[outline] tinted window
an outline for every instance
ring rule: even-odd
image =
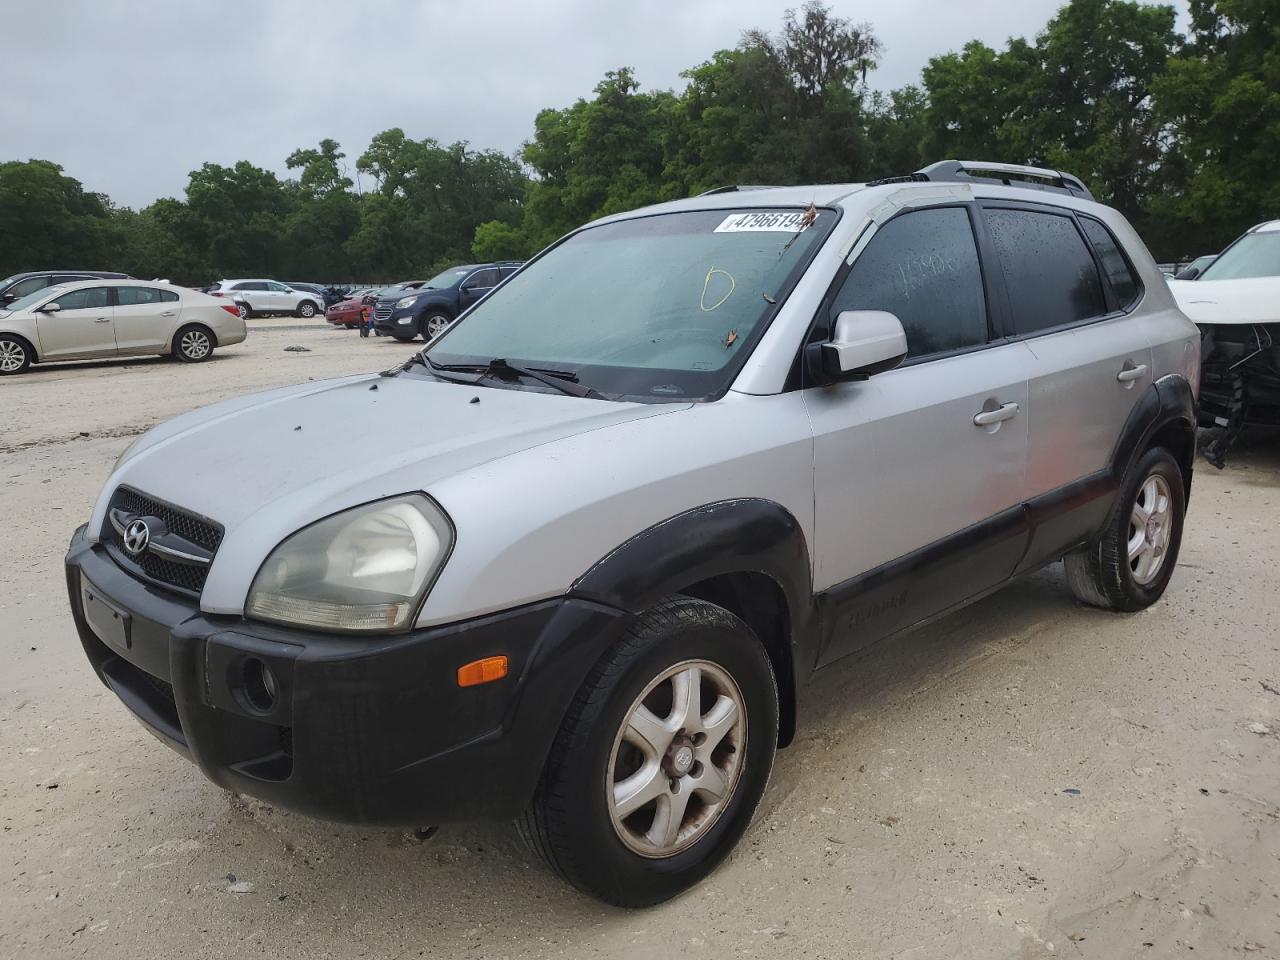
[[[62,310],[101,308],[108,306],[108,288],[100,287],[98,288],[84,288],[71,291],[54,300]]]
[[[479,271],[467,279],[464,286],[468,289],[481,289],[491,287],[496,285],[498,281],[498,270],[494,269],[488,269]]]
[[[500,278],[504,279],[516,272],[519,268],[515,266],[508,267],[504,267],[500,269]]]
[[[131,287],[116,287],[117,303],[122,306],[130,306],[157,303],[161,301],[160,290],[153,288]]]
[[[1081,218],[1081,223],[1101,262],[1120,307],[1125,308],[1132,304],[1138,294],[1139,284],[1127,260],[1120,250],[1117,242],[1110,232],[1101,222],[1088,218]]]
[[[1101,316],[1106,312],[1101,283],[1095,263],[1072,219],[1066,216],[1021,210],[990,210],[985,213],[1000,266],[1007,286],[1015,331],[1022,334]]]
[[[258,281],[246,281],[234,285],[231,289],[235,290],[254,291],[263,291],[267,289],[266,283]]]
[[[844,310],[883,310],[895,314],[902,323],[907,337],[909,358],[986,343],[987,335],[985,300],[975,241],[967,211],[961,208],[941,208],[910,213],[894,218],[877,232],[852,267],[831,308],[831,319]]]
[[[15,299],[20,298],[50,285],[51,278],[47,275],[26,278],[20,281],[9,288],[6,293],[13,295]]]
[[[160,290],[160,300],[163,302],[177,302],[179,298],[178,294],[174,291],[166,290]]]
[[[270,280],[266,285],[266,289],[276,292],[284,292],[289,289],[284,285]]]

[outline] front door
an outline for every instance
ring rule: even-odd
[[[929,207],[903,213],[879,227],[854,262],[826,310],[828,325],[841,310],[882,309],[898,315],[907,333],[909,353],[904,365],[866,380],[805,389],[814,434],[815,531],[814,586],[822,596],[827,635],[819,663],[829,662],[994,586],[1010,576],[1026,545],[1027,530],[1022,508],[1028,429],[1027,349],[1023,343],[993,340],[970,205]]]
[[[177,293],[152,287],[120,286],[115,288],[116,300],[114,315],[115,336],[118,349],[122,354],[162,352],[176,329],[181,307]]]
[[[499,270],[495,268],[488,268],[475,272],[465,280],[460,288],[459,297],[460,309],[465,310],[484,296],[498,283]]]
[[[57,296],[44,306],[57,303],[57,312],[40,312],[37,319],[37,332],[40,343],[41,360],[110,356],[116,355],[113,308],[110,304],[108,287],[92,287],[73,290]]]

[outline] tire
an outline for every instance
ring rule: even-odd
[[[253,318],[253,312],[247,303],[243,301],[239,301],[235,303],[238,313],[241,319],[246,321]]]
[[[309,319],[313,317],[317,314],[318,310],[317,306],[311,301],[303,301],[298,306],[295,315],[300,318]]]
[[[0,334],[0,376],[6,376],[24,373],[28,370],[32,362],[34,353],[30,344],[23,338],[10,334]]]
[[[447,314],[439,311],[433,311],[426,316],[421,325],[422,333],[425,340],[429,342],[435,339],[452,322],[452,318]]]
[[[393,338],[399,342],[412,342],[416,337],[412,335],[408,336],[404,336],[397,334],[392,334]]]
[[[213,334],[208,328],[198,324],[189,324],[179,329],[174,336],[172,349],[173,355],[183,362],[193,363],[206,361],[211,356],[216,345],[216,340]]]
[[[747,625],[722,607],[678,596],[662,602],[635,619],[622,639],[595,664],[570,706],[552,748],[535,797],[519,824],[525,839],[560,876],[584,892],[617,906],[639,907],[662,903],[701,880],[723,860],[744,833],[769,779],[778,735],[777,688],[770,662],[759,640]],[[690,669],[700,671],[698,719],[679,723],[677,683],[690,690]],[[656,792],[631,810],[615,808],[618,784],[638,778]],[[643,709],[669,726],[639,723],[657,743],[641,749],[639,734],[626,735],[627,720]],[[663,830],[681,801],[686,805],[678,834]],[[727,719],[725,702],[737,705],[736,720]],[[718,711],[721,723],[703,727]],[[707,787],[720,789],[719,801]]]
[[[1064,558],[1067,581],[1076,597],[1086,604],[1122,612],[1134,612],[1148,607],[1162,596],[1175,568],[1184,524],[1185,494],[1182,473],[1173,455],[1162,446],[1149,449],[1130,469],[1100,537]],[[1140,526],[1140,518],[1152,514],[1150,523]]]

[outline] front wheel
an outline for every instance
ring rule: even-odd
[[[1177,461],[1166,448],[1157,447],[1147,451],[1128,471],[1115,506],[1098,539],[1063,558],[1069,586],[1080,601],[1102,608],[1128,612],[1144,609],[1160,598],[1172,576],[1180,546],[1186,501],[1183,477]]]
[[[7,375],[12,375],[24,372],[29,368],[32,361],[32,352],[29,344],[24,340],[16,336],[7,334],[0,334],[0,376]]]
[[[667,900],[702,879],[724,859],[745,831],[767,783],[778,736],[777,690],[771,664],[758,638],[743,621],[717,605],[682,597],[665,601],[637,618],[623,639],[592,669],[563,721],[536,796],[520,825],[527,840],[560,875],[585,892],[618,906],[647,906]]]
[[[423,326],[423,330],[426,340],[430,342],[440,335],[450,324],[453,320],[446,314],[437,312],[428,315]]]
[[[316,305],[309,301],[304,301],[297,307],[297,316],[305,319],[309,319],[315,316],[317,312]]]

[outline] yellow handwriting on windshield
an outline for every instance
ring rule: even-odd
[[[700,309],[704,312],[711,312],[723,305],[730,298],[736,287],[736,280],[731,274],[724,270],[711,266],[704,278],[704,283],[700,299]],[[708,292],[713,276],[719,274],[729,279],[729,287],[722,297],[710,306],[707,303]]]

